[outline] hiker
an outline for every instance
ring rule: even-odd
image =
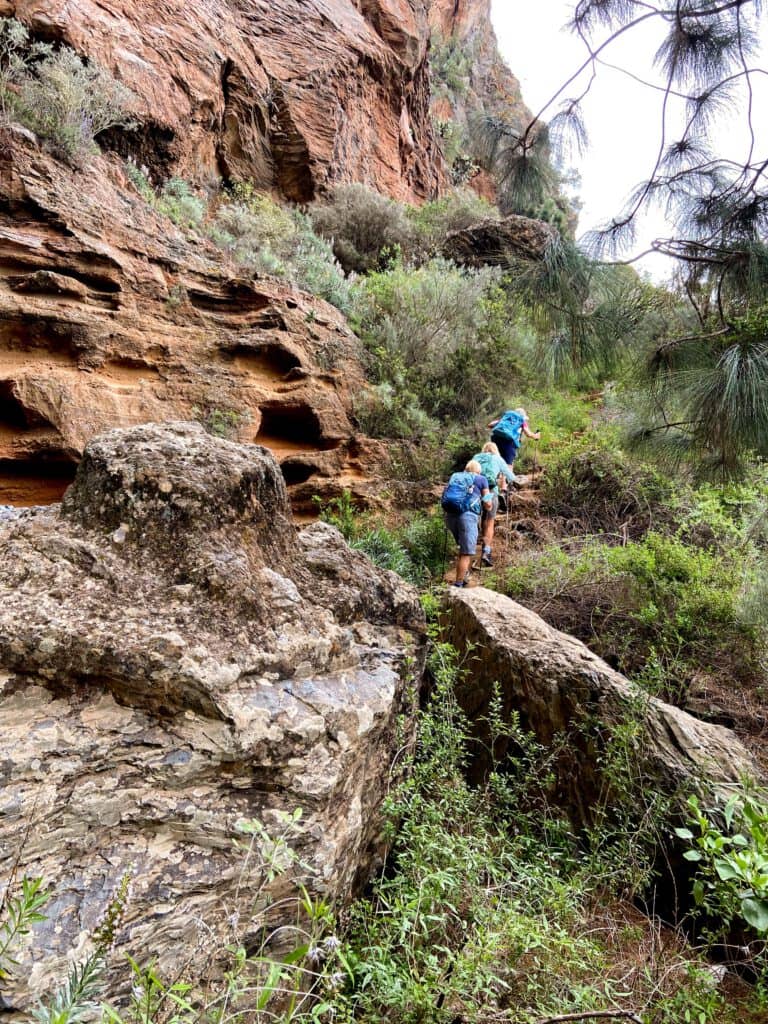
[[[452,474],[443,492],[441,503],[445,516],[446,527],[460,546],[456,564],[456,576],[452,585],[458,587],[466,587],[471,561],[476,552],[481,504],[486,507],[490,507],[492,499],[488,481],[480,472],[480,464],[473,459],[467,463],[464,471]]]
[[[495,528],[495,521],[499,508],[499,478],[503,476],[505,483],[504,488],[505,492],[515,479],[514,474],[501,456],[498,446],[490,440],[483,447],[481,452],[472,457],[481,466],[481,472],[487,479],[492,499],[492,504],[483,506],[481,524],[483,545],[481,559],[481,565],[489,568],[493,566],[492,555],[492,546]]]
[[[522,435],[537,440],[541,437],[540,432],[532,432],[529,427],[527,413],[523,408],[505,411],[501,416],[487,424],[488,429],[492,430],[491,439],[498,447],[501,455],[507,463],[511,472],[521,441]]]

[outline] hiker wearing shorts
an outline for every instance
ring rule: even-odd
[[[529,427],[527,413],[523,408],[505,411],[501,416],[487,424],[488,429],[492,430],[491,439],[498,447],[500,453],[511,471],[523,436],[537,440],[541,437],[540,432],[532,432]]]
[[[495,528],[495,520],[499,506],[499,478],[504,477],[504,490],[516,480],[514,474],[501,456],[499,449],[495,443],[491,441],[484,445],[481,452],[472,457],[481,466],[481,473],[487,478],[492,500],[491,506],[484,505],[482,509],[482,518],[481,522],[483,547],[481,559],[481,565],[489,568],[493,566],[492,555],[492,547]]]
[[[467,579],[471,562],[476,552],[481,506],[490,507],[492,500],[487,478],[480,473],[480,464],[476,461],[472,460],[467,463],[464,471],[452,475],[443,493],[441,504],[444,510],[446,527],[459,545],[459,553],[457,557],[455,579],[451,585],[458,587],[468,586]]]

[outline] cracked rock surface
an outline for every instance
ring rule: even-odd
[[[267,449],[215,439],[194,423],[166,423],[115,430],[90,443],[63,503],[0,520],[0,873],[44,877],[56,894],[22,951],[15,986],[3,998],[21,1010],[65,974],[68,959],[84,955],[122,872],[135,865],[133,895],[118,935],[116,963],[126,951],[141,962],[157,956],[162,972],[172,972],[210,929],[220,937],[235,914],[247,926],[263,878],[256,866],[243,872],[243,854],[232,845],[238,820],[256,818],[274,831],[281,812],[303,811],[294,846],[307,867],[310,889],[343,901],[366,877],[379,843],[380,809],[396,749],[404,742],[397,718],[409,710],[423,657],[423,621],[415,592],[393,574],[375,568],[328,524],[318,523],[298,534],[291,522],[285,487],[278,465]],[[278,877],[269,895],[278,900],[289,882]]]
[[[447,638],[468,655],[467,672],[456,694],[470,719],[478,742],[472,769],[480,776],[489,770],[491,739],[488,723],[497,690],[499,698],[498,711],[506,722],[519,714],[520,726],[533,732],[541,743],[551,747],[558,735],[570,738],[567,755],[555,766],[557,796],[578,824],[589,823],[597,800],[610,800],[611,781],[602,773],[607,744],[616,727],[633,723],[631,757],[636,780],[648,791],[672,794],[727,789],[757,772],[750,754],[731,730],[702,721],[679,709],[652,697],[607,664],[580,641],[549,626],[540,616],[497,592],[480,587],[456,592],[450,587],[446,612]],[[495,755],[503,758],[510,741],[502,736],[493,745]]]

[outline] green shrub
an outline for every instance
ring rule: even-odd
[[[406,386],[404,374],[398,374],[393,382],[386,381],[370,387],[354,400],[354,415],[360,429],[370,437],[411,440],[421,443],[437,434],[438,423],[420,407],[418,397]]]
[[[246,183],[235,187],[232,200],[220,204],[208,229],[211,240],[231,255],[235,262],[253,273],[284,277],[306,290],[330,302],[345,313],[351,312],[354,305],[354,289],[346,279],[328,243],[314,234],[309,218],[297,211],[284,210],[267,195],[259,193]]]
[[[250,416],[248,411],[237,410],[232,408],[213,405],[208,405],[202,408],[198,406],[193,407],[192,414],[212,436],[228,439],[235,438],[243,426],[248,423]]]
[[[265,253],[272,261],[277,260],[282,266],[295,244],[297,229],[292,217],[268,196],[240,186],[235,189],[232,202],[221,202],[207,231],[214,242],[233,256],[236,262],[256,271],[273,272],[271,269],[264,271]]]
[[[559,629],[579,637],[603,658],[665,699],[681,702],[692,679],[703,673],[743,682],[762,679],[763,646],[759,634],[741,617],[740,600],[744,581],[754,577],[750,562],[692,546],[678,538],[651,532],[641,540],[614,547],[594,540],[572,555],[556,546],[534,554],[508,572],[504,585],[505,592],[531,606]]]
[[[30,66],[39,58],[50,55],[52,49],[49,44],[37,43],[30,43],[28,29],[16,18],[0,18],[0,110],[3,120],[9,120],[14,114],[18,97],[17,84],[28,75]]]
[[[297,228],[296,244],[291,258],[289,275],[292,276],[298,286],[322,298],[336,307],[347,316],[353,315],[357,307],[357,294],[354,284],[347,280],[328,242],[314,233],[311,223],[304,214],[295,211],[293,215]]]
[[[465,229],[484,220],[499,220],[501,215],[497,207],[482,198],[469,188],[458,188],[443,198],[426,203],[409,211],[409,216],[415,230],[418,248],[427,253],[434,252],[450,233]]]
[[[633,460],[622,451],[618,444],[616,433],[607,426],[603,426],[565,443],[548,457],[542,491],[542,513],[558,520],[563,531],[575,534],[610,533],[619,541],[642,536],[648,529],[661,526],[671,518],[670,508],[676,484],[648,466]]]
[[[361,333],[369,353],[369,370],[375,382],[400,390],[404,384],[421,409],[431,418],[450,423],[466,423],[477,420],[503,402],[513,382],[522,376],[520,336],[494,269],[465,270],[439,258],[413,269],[399,264],[386,271],[370,274],[365,280],[360,305]]]
[[[414,585],[425,585],[431,580],[441,576],[443,572],[443,560],[446,548],[446,534],[442,515],[415,514],[400,526],[385,525],[369,514],[361,513],[355,509],[349,492],[344,492],[343,496],[330,502],[321,509],[321,518],[338,528],[353,548],[363,551],[375,565],[395,572]]]
[[[468,90],[474,57],[473,50],[462,45],[456,37],[452,36],[447,39],[436,33],[432,37],[429,58],[431,72],[436,84],[455,97],[463,97]]]
[[[156,198],[155,204],[158,211],[167,216],[176,224],[185,229],[198,229],[202,224],[207,211],[207,204],[205,200],[195,193],[189,183],[180,178],[174,177],[165,182]]]
[[[346,272],[364,273],[380,266],[387,252],[407,252],[411,249],[413,232],[406,213],[406,207],[361,184],[337,185],[329,199],[315,203],[310,207],[309,216],[314,230],[332,244],[334,255]]]
[[[0,20],[0,103],[5,114],[15,117],[46,141],[57,155],[74,164],[79,164],[89,155],[97,151],[94,139],[103,132],[113,127],[132,128],[134,123],[126,112],[136,97],[105,69],[95,64],[87,64],[69,47],[63,46],[56,50],[39,44],[29,47],[28,31],[13,18]]]
[[[146,168],[138,166],[132,159],[127,159],[124,165],[126,176],[136,189],[144,201],[150,205],[154,205],[156,201],[156,193],[149,180]]]
[[[0,989],[18,965],[14,955],[17,947],[32,930],[35,924],[46,920],[46,915],[42,911],[53,894],[43,888],[43,879],[24,876],[19,881],[11,878],[6,881],[0,902]]]

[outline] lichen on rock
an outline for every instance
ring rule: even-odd
[[[118,947],[141,960],[157,956],[162,970],[171,971],[199,945],[200,928],[218,929],[227,914],[250,915],[257,883],[231,842],[238,820],[255,818],[272,828],[279,813],[303,809],[297,841],[311,889],[343,901],[366,876],[380,838],[380,808],[396,746],[399,716],[410,707],[423,653],[423,620],[415,592],[393,574],[375,568],[323,522],[298,533],[292,523],[284,484],[275,459],[264,449],[213,438],[197,424],[173,423],[114,430],[89,444],[65,502],[0,522],[0,710],[5,748],[0,774],[0,870],[7,877],[18,857],[19,873],[44,877],[56,896],[22,952],[16,987],[6,998],[23,1008],[61,976],[68,956],[84,952],[123,871],[135,864],[134,894],[118,937]]]

